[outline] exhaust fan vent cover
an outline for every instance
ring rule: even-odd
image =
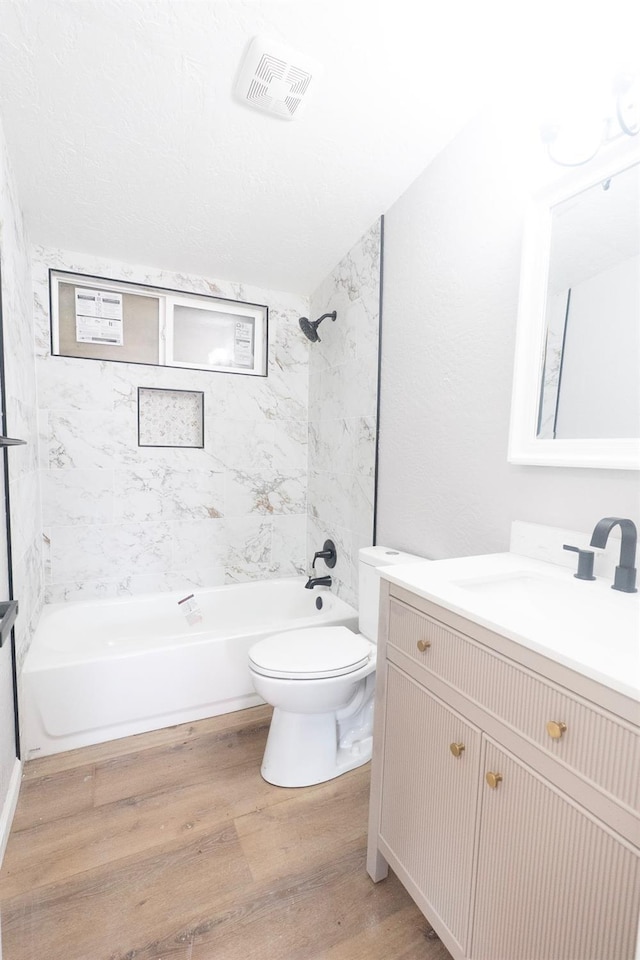
[[[256,109],[290,120],[298,118],[304,111],[309,93],[313,88],[322,71],[322,67],[315,61],[280,43],[258,36],[253,39],[241,66],[235,89],[236,96],[244,103]]]

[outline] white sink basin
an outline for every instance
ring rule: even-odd
[[[528,605],[533,612],[539,611],[541,606],[547,610],[553,609],[556,613],[563,608],[566,603],[572,604],[571,592],[573,588],[569,578],[558,579],[532,572],[511,572],[491,576],[470,578],[452,582],[464,590],[469,590],[485,598],[501,601]],[[589,596],[581,590],[580,602],[589,604]]]
[[[580,632],[582,637],[604,631],[609,634],[615,626],[618,632],[631,629],[637,609],[637,604],[623,599],[614,591],[603,589],[603,582],[578,580],[563,568],[559,568],[559,576],[553,576],[532,572],[517,572],[455,581],[456,585],[466,591],[470,591],[486,601],[512,607],[522,615],[546,622],[549,618],[562,623],[563,629]]]
[[[640,595],[611,590],[611,581],[599,578],[594,581],[577,580],[570,568],[509,553],[439,561],[384,569],[383,576],[465,617],[528,646],[640,701]]]

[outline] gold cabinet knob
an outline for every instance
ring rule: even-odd
[[[431,645],[431,641],[425,640],[419,640],[417,643],[417,647],[420,652],[425,652]]]
[[[546,725],[547,732],[552,739],[560,739],[567,729],[567,725],[561,721],[549,721]]]
[[[488,785],[493,789],[497,788],[498,784],[502,781],[503,777],[500,773],[491,772],[487,772],[485,778]]]
[[[450,750],[454,757],[460,757],[465,749],[465,745],[460,742],[454,742],[450,744]]]

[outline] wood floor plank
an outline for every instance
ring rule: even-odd
[[[49,821],[53,818],[62,818],[90,809],[94,805],[95,767],[90,763],[53,774],[42,776],[35,780],[22,780],[19,799],[12,826],[12,833]]]
[[[145,854],[155,846],[161,846],[182,836],[191,837],[213,830],[225,822],[247,815],[257,815],[264,807],[285,802],[297,791],[276,789],[261,778],[255,760],[226,769],[222,778],[144,796],[133,797],[85,810],[69,818],[53,820],[11,835],[7,849],[5,865],[0,878],[0,899],[7,892],[14,896],[44,885],[65,880],[76,874],[110,863],[134,853]]]
[[[266,805],[261,809],[237,818],[234,821],[243,852],[251,870],[254,880],[278,879],[301,869],[308,863],[323,863],[334,856],[349,843],[362,840],[363,826],[367,819],[369,796],[369,768],[360,768],[346,774],[340,778],[318,786],[295,791],[294,795],[276,805]],[[347,816],[342,815],[340,799],[347,794],[349,799]]]
[[[329,948],[322,947],[313,960],[398,960],[451,960],[450,955],[440,940],[430,935],[430,926],[415,905],[410,903],[376,924],[366,926],[350,937]]]
[[[12,831],[27,829],[54,815],[63,817],[93,805],[134,796],[141,779],[143,792],[150,793],[153,770],[157,772],[158,789],[164,790],[174,782],[184,782],[185,776],[194,782],[210,778],[213,763],[220,771],[243,760],[240,751],[233,749],[240,743],[246,746],[246,759],[255,761],[263,755],[272,708],[260,707],[161,731],[153,732],[31,761],[26,764]],[[51,790],[56,798],[52,804]],[[144,771],[140,762],[144,757]],[[176,774],[172,781],[170,773]]]
[[[351,937],[362,927],[364,917],[369,925],[376,926],[384,919],[407,905],[407,894],[393,875],[382,885],[374,886],[364,871],[365,847],[346,851],[333,863],[289,877],[275,884],[269,883],[249,885],[240,896],[221,898],[211,904],[209,910],[195,914],[187,926],[171,931],[166,937],[144,946],[140,943],[130,951],[135,960],[155,960],[172,955],[172,951],[188,942],[191,947],[190,960],[314,960],[321,944],[330,947]],[[126,960],[126,954],[118,952],[109,960]],[[385,960],[396,960],[392,951]]]
[[[269,727],[269,717],[260,716],[245,723],[211,733],[186,738],[107,760],[96,765],[94,802],[97,806],[134,796],[166,791],[173,786],[210,782],[232,767],[251,761],[259,768],[263,754]]]
[[[110,960],[147,946],[181,925],[186,917],[205,910],[211,902],[242,894],[252,882],[232,825],[228,823],[215,833],[198,837],[187,843],[181,840],[156,849],[147,857],[134,856],[79,875],[66,882],[50,885],[5,901],[2,912],[2,936],[5,955],[10,960],[39,960],[44,956],[49,960]],[[26,908],[30,915],[30,930],[25,932],[23,920]]]
[[[246,898],[230,912],[213,914],[194,930],[192,960],[277,960],[312,960],[317,954],[320,943],[326,949],[351,937],[365,924],[376,925],[406,904],[407,895],[395,877],[388,878],[384,887],[372,884],[365,871],[365,844],[359,848],[346,851],[338,858],[320,868],[311,869],[267,889],[253,898]]]
[[[29,771],[18,804],[18,828],[12,831],[0,880],[4,960],[366,960],[451,960],[442,943],[425,939],[426,922],[394,875],[375,886],[364,871],[369,771],[367,765],[328,783],[309,788],[284,790],[265,783],[258,773],[271,709],[260,707],[226,718],[216,718],[36,761],[37,772]]]

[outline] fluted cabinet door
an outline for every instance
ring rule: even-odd
[[[385,740],[384,745],[384,781],[381,812],[380,836],[420,894],[419,905],[432,924],[440,918],[463,952],[467,941],[475,819],[481,738],[478,730],[396,668],[388,664]],[[456,747],[457,757],[451,751],[450,744],[462,745]]]
[[[633,960],[640,899],[640,876],[638,850],[599,823],[560,792],[521,765],[515,758],[487,739],[482,774],[480,835],[471,950],[472,960]],[[501,776],[491,787],[486,780],[487,773]]]

